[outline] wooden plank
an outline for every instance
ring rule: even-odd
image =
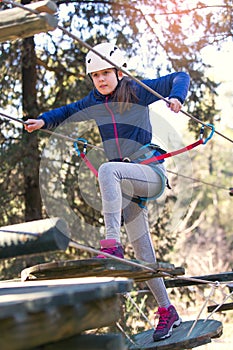
[[[20,273],[23,281],[34,279],[47,279],[71,277],[92,277],[90,276],[102,277],[106,276],[111,277],[120,277],[131,278],[137,281],[144,281],[156,277],[163,277],[162,272],[167,272],[173,275],[184,274],[184,268],[175,268],[174,265],[163,263],[159,263],[152,266],[158,271],[153,272],[146,270],[142,267],[132,266],[117,261],[113,259],[95,259],[72,260],[47,263],[38,265],[25,269]],[[145,265],[152,267],[150,264]]]
[[[218,305],[212,305],[208,306],[208,312],[210,312],[210,313],[214,311],[215,309],[216,311],[214,312],[220,312],[224,311],[233,310],[233,303],[226,303],[220,306]]]
[[[0,334],[5,336],[0,336],[0,349],[9,350],[24,350],[29,349],[68,338],[90,329],[108,326],[114,323],[119,319],[121,310],[119,297],[118,293],[119,289],[119,281],[114,279],[91,279],[90,282],[86,279],[72,279],[63,281],[51,281],[47,284],[41,281],[24,283],[22,282],[0,283]],[[132,289],[132,281],[124,280],[126,290]]]
[[[171,350],[182,350],[189,349],[210,343],[212,338],[220,337],[222,334],[222,323],[218,321],[212,320],[199,320],[190,335],[188,335],[194,321],[183,322],[179,327],[174,329],[171,337],[157,342],[153,342],[153,329],[141,333],[131,337],[131,338],[135,344],[128,343],[128,349],[131,350]]]
[[[71,350],[101,350],[107,349],[112,350],[128,350],[122,336],[119,334],[108,334],[102,335],[86,334],[84,335],[80,335],[70,338],[54,343],[34,348],[33,350],[62,350],[66,349]]]
[[[69,242],[69,235],[67,226],[64,220],[57,218],[51,218],[49,219],[32,221],[20,224],[12,225],[8,226],[0,227],[0,259],[2,259],[24,255],[28,255],[32,254],[45,252],[50,251],[62,250],[66,250],[68,246]]]
[[[182,287],[196,285],[202,284],[201,280],[203,280],[213,282],[217,282],[215,281],[222,282],[226,282],[233,281],[233,273],[232,271],[230,272],[225,272],[218,274],[212,274],[208,275],[198,276],[191,277],[191,278],[195,278],[196,280],[200,280],[200,282],[196,281],[188,280],[180,278],[181,279],[176,279],[166,280],[165,283],[167,288]]]
[[[43,1],[24,6],[41,13],[39,15],[31,13],[23,9],[19,8],[14,8],[2,11],[0,11],[0,43],[9,40],[14,40],[19,38],[23,38],[27,37],[32,36],[41,32],[47,32],[56,28],[58,24],[58,20],[53,14],[57,12],[57,8],[56,4],[51,1]]]
[[[78,284],[80,290],[84,284],[84,290],[88,284],[92,289],[92,285],[101,284],[107,285],[107,284],[111,285],[115,293],[124,293],[132,289],[133,285],[133,281],[125,278],[101,277],[86,277],[84,278],[71,278],[55,280],[35,280],[31,281],[23,282],[19,280],[15,281],[0,281],[0,295],[13,294],[22,294],[32,292],[39,292],[45,289],[57,288],[62,286],[66,289],[73,285],[77,286]],[[84,296],[87,298],[91,298],[90,294],[89,296]],[[96,291],[95,296],[96,297]]]

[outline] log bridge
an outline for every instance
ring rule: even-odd
[[[163,341],[153,342],[153,329],[134,335],[129,335],[127,339],[121,333],[100,335],[93,334],[93,330],[114,325],[119,319],[121,315],[121,304],[119,296],[132,290],[134,282],[147,280],[151,278],[164,276],[164,272],[173,277],[184,274],[184,269],[167,263],[159,263],[153,266],[155,272],[145,270],[142,262],[141,267],[129,265],[109,259],[88,259],[84,260],[60,261],[37,265],[24,269],[21,273],[21,280],[0,282],[0,349],[9,350],[62,350],[66,348],[70,350],[78,349],[83,350],[153,350],[180,350],[191,349],[211,342],[212,338],[220,337],[222,333],[222,323],[214,320],[199,320],[190,334],[194,321],[187,321],[175,330],[171,337]],[[58,250],[65,250],[69,245],[69,231],[65,222],[59,218],[52,218],[3,227],[0,228],[0,259]],[[175,279],[165,279],[168,288],[186,284],[188,280]]]

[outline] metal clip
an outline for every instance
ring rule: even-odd
[[[204,145],[212,138],[215,131],[215,126],[212,124],[208,124],[210,123],[203,125],[200,130],[200,139],[203,139],[203,143]],[[209,135],[205,140],[204,137],[204,130],[205,126],[210,127],[211,129],[211,131]]]
[[[86,155],[87,149],[87,143],[88,143],[86,139],[82,138],[78,138],[76,142],[74,142],[74,147],[79,157],[81,154],[81,153],[85,155]],[[78,143],[79,143],[82,142],[83,144],[83,149],[84,150],[80,151]]]

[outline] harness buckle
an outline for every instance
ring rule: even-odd
[[[86,139],[84,138],[77,138],[77,140],[78,141],[74,142],[74,147],[79,157],[81,154],[86,155],[87,151],[87,143],[88,143]],[[80,151],[78,143],[80,143],[80,141],[83,145],[83,147],[82,151]]]
[[[203,141],[204,146],[211,138],[212,138],[215,131],[215,126],[212,124],[208,124],[210,123],[203,125],[202,126],[200,130],[200,139],[204,140]],[[211,129],[211,131],[209,135],[205,140],[204,137],[204,132],[205,126],[210,127]]]
[[[122,161],[125,162],[126,162],[130,163],[131,161],[132,160],[128,157],[124,157]]]

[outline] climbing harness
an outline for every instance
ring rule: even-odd
[[[200,139],[197,141],[189,145],[178,150],[174,151],[168,153],[160,148],[158,145],[148,144],[143,146],[136,152],[130,157],[121,158],[123,162],[128,162],[147,165],[151,163],[158,163],[166,158],[167,158],[183,153],[192,149],[196,147],[201,144],[205,145],[214,135],[215,129],[212,124],[208,124],[209,127],[211,127],[211,132],[208,137],[204,139],[204,132],[205,126],[202,126],[200,130]],[[98,178],[98,171],[89,160],[86,155],[88,143],[86,139],[82,138],[78,138],[74,145],[75,150],[78,156],[82,158],[87,166],[93,173]],[[155,200],[160,196],[164,189],[165,185],[165,181],[163,176],[161,176],[162,181],[163,179],[163,184],[161,192],[155,196],[151,197],[131,197],[125,194],[123,194],[124,197],[138,204],[141,208],[145,208],[147,200]],[[83,142],[83,147],[81,151],[77,143]],[[154,152],[158,152],[163,154],[154,156]],[[161,175],[158,169],[157,174]],[[168,182],[167,184],[168,188],[170,188]],[[153,169],[156,171],[156,168]]]
[[[86,155],[87,149],[87,144],[88,144],[86,139],[82,138],[78,138],[77,141],[74,142],[74,147],[77,153],[77,155],[81,157],[87,166],[93,173],[97,178],[98,176],[98,172],[89,160]],[[78,146],[78,141],[80,144],[80,141],[83,142],[83,148],[81,152]]]
[[[200,130],[200,139],[197,141],[185,147],[178,150],[163,154],[162,154],[159,156],[155,156],[148,159],[143,160],[141,163],[142,164],[147,164],[161,160],[183,153],[192,149],[196,147],[201,144],[205,145],[213,136],[215,129],[214,125],[210,124],[205,124],[207,125],[203,125]],[[204,130],[205,126],[207,126],[211,128],[211,132],[209,136],[205,139],[204,138]]]

